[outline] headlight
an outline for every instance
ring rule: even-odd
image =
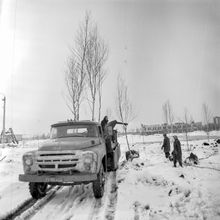
[[[33,160],[32,155],[24,155],[23,160],[24,164],[28,166],[31,166],[33,164]]]
[[[93,152],[84,152],[83,157],[83,165],[85,170],[88,171],[92,171],[94,172],[96,165],[95,161],[96,159],[96,154]]]
[[[94,156],[92,155],[95,153],[91,152],[85,152],[83,155],[83,162],[86,163],[90,163],[94,160]]]
[[[92,157],[85,157],[84,159],[84,163],[92,163],[93,160]]]
[[[31,158],[26,158],[25,163],[27,164],[25,165],[31,166],[33,163],[33,159]]]
[[[23,169],[25,174],[32,174],[36,172],[37,172],[37,168],[35,162],[35,153],[33,152],[26,152],[28,153],[24,154],[22,159],[23,161]]]

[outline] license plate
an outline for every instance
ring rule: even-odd
[[[48,177],[47,179],[46,177],[46,182],[63,182],[63,179],[62,178],[52,177]]]

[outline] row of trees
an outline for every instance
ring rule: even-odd
[[[170,125],[171,129],[171,131],[169,132],[173,133],[173,128],[174,118],[175,120],[173,109],[171,105],[169,100],[167,100],[162,106],[164,121],[167,126]],[[209,130],[210,132],[209,126],[211,122],[212,118],[212,115],[210,110],[207,104],[205,103],[203,103],[202,107],[203,119],[204,123],[206,126],[206,132],[208,140],[209,142]],[[182,118],[177,118],[178,121],[183,123],[187,125],[192,123],[193,122],[194,122],[192,115],[191,116],[189,112],[186,107],[184,110],[184,114]],[[185,126],[185,134],[186,136],[187,146],[189,146],[188,143],[188,126]],[[167,128],[166,130],[168,130]]]
[[[80,108],[83,101],[87,99],[91,112],[91,120],[99,119],[97,120],[100,121],[102,105],[102,89],[103,83],[106,78],[106,72],[104,68],[104,65],[108,57],[108,48],[106,44],[99,34],[97,25],[92,20],[91,15],[86,11],[85,19],[80,25],[75,38],[74,44],[70,49],[70,55],[67,62],[66,76],[65,79],[67,91],[66,103],[73,115],[74,120],[80,120]],[[120,73],[117,78],[117,87],[115,97],[115,111],[118,119],[123,122],[128,122],[133,119],[133,109],[128,94],[128,88]],[[108,109],[108,114],[111,114],[111,109]],[[96,119],[95,115],[98,111],[98,116]],[[95,109],[97,105],[99,109]],[[126,127],[124,127],[125,133],[126,131]]]
[[[77,33],[75,38],[74,45],[70,49],[70,55],[67,62],[66,76],[65,78],[68,94],[66,98],[66,102],[68,107],[72,113],[74,120],[79,120],[80,114],[80,106],[84,99],[87,100],[90,107],[92,120],[96,119],[95,118],[95,109],[97,101],[97,95],[98,97],[98,109],[99,107],[98,116],[99,121],[100,119],[102,100],[102,85],[105,78],[106,73],[104,69],[104,65],[107,59],[108,55],[108,48],[103,39],[100,37],[97,26],[91,19],[91,15],[87,12],[84,21],[80,25]]]

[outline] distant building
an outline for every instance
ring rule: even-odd
[[[167,133],[171,132],[172,129],[174,133],[182,133],[186,131],[190,132],[203,129],[202,128],[202,122],[192,122],[189,124],[188,124],[181,122],[177,122],[172,125],[172,126],[165,123],[166,124],[159,124],[149,125],[145,125],[141,124],[141,130],[143,134],[154,134],[159,133],[157,134]]]

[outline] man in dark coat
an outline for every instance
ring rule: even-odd
[[[168,158],[169,158],[170,154],[170,141],[166,134],[163,134],[164,138],[163,144],[161,148],[162,149],[164,149],[165,157]]]
[[[106,127],[108,123],[108,116],[105,116],[101,122],[101,125],[103,133],[105,133]]]
[[[172,136],[174,137],[174,141],[173,146],[174,144],[174,149],[172,153],[173,155],[174,167],[176,167],[176,165],[177,161],[182,168],[182,155],[181,144],[177,136]]]

